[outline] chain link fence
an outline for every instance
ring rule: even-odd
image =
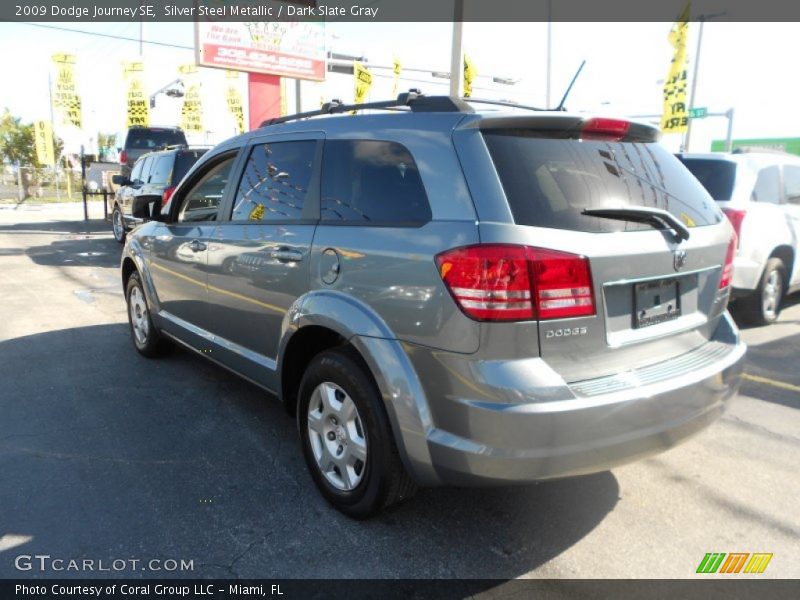
[[[46,201],[71,199],[78,200],[82,199],[82,192],[81,172],[77,170],[58,169],[56,172],[51,166],[42,168],[6,166],[0,172],[0,200],[9,201],[42,200]]]

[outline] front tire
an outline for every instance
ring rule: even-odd
[[[372,378],[356,354],[348,349],[332,349],[317,355],[308,366],[300,384],[297,417],[303,452],[311,476],[322,494],[336,509],[353,518],[365,518],[412,496],[416,487],[402,465],[380,395]]]
[[[115,205],[113,210],[111,219],[112,223],[112,230],[115,240],[120,244],[124,243],[126,235],[123,216],[121,211],[119,205]]]
[[[743,318],[749,323],[755,325],[768,325],[777,321],[779,315],[784,294],[787,270],[782,260],[773,257],[768,260],[758,286],[754,293],[742,299],[741,305]]]
[[[144,356],[150,358],[155,357],[163,353],[166,343],[153,325],[140,275],[137,271],[132,271],[126,286],[126,299],[128,310],[128,318],[131,337],[138,352]]]

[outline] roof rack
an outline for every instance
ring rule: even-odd
[[[392,100],[350,105],[343,104],[339,99],[323,104],[319,110],[304,112],[266,120],[261,123],[262,127],[318,116],[344,113],[348,112],[372,109],[377,110],[396,110],[400,108],[406,108],[414,112],[452,112],[473,113],[474,109],[461,99],[444,96],[425,96],[417,89],[412,89],[407,92],[399,94],[396,99]]]

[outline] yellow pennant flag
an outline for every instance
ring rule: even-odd
[[[186,132],[193,133],[203,133],[202,106],[200,91],[200,83],[196,65],[192,64],[179,66],[179,70],[183,77],[185,90],[184,101],[181,110],[180,125]]]
[[[53,139],[53,133],[51,121],[39,120],[34,123],[35,149],[38,162],[42,165],[54,165],[55,161]]]
[[[280,97],[279,116],[283,117],[288,114],[287,101],[287,91],[286,78],[281,76],[280,81]]]
[[[664,102],[664,108],[661,123],[661,130],[666,133],[685,133],[688,128],[688,109],[686,96],[687,86],[687,47],[690,12],[690,3],[687,2],[686,6],[678,21],[673,25],[668,38],[674,49],[674,54],[663,90]]]
[[[355,104],[363,104],[372,86],[372,75],[368,69],[360,62],[354,60],[354,73],[355,95]]]
[[[141,126],[145,127],[149,126],[149,109],[148,100],[146,96],[142,79],[143,71],[143,63],[140,61],[133,61],[129,62],[123,62],[123,75],[127,85],[127,127],[137,126]]]
[[[392,96],[396,97],[398,93],[398,86],[402,68],[399,58],[395,57],[393,63],[393,75],[394,73],[393,83]]]
[[[464,97],[471,97],[472,93],[472,83],[477,75],[477,70],[472,62],[466,54],[464,56],[464,82],[463,91]]]
[[[56,74],[55,89],[53,95],[53,109],[60,116],[61,124],[81,128],[81,102],[77,90],[74,71],[75,59],[74,55],[58,53],[51,56],[56,68]]]
[[[235,71],[226,71],[226,75],[229,83],[226,96],[226,100],[230,113],[234,117],[236,124],[238,134],[244,133],[244,118],[242,96],[237,84],[239,76],[239,73]]]

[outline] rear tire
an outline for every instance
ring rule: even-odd
[[[787,270],[782,260],[774,257],[768,260],[758,286],[755,292],[743,298],[739,302],[741,315],[744,321],[753,325],[768,325],[774,323],[778,319],[784,294]]]
[[[297,419],[303,452],[310,474],[321,493],[337,510],[353,518],[366,518],[411,497],[416,490],[415,484],[405,470],[398,453],[381,397],[372,378],[355,352],[339,348],[322,352],[311,361],[300,383]]]
[[[126,287],[126,298],[129,326],[132,340],[137,351],[145,357],[152,358],[163,354],[168,345],[154,326],[151,318],[148,305],[139,273],[134,270],[129,277]]]

